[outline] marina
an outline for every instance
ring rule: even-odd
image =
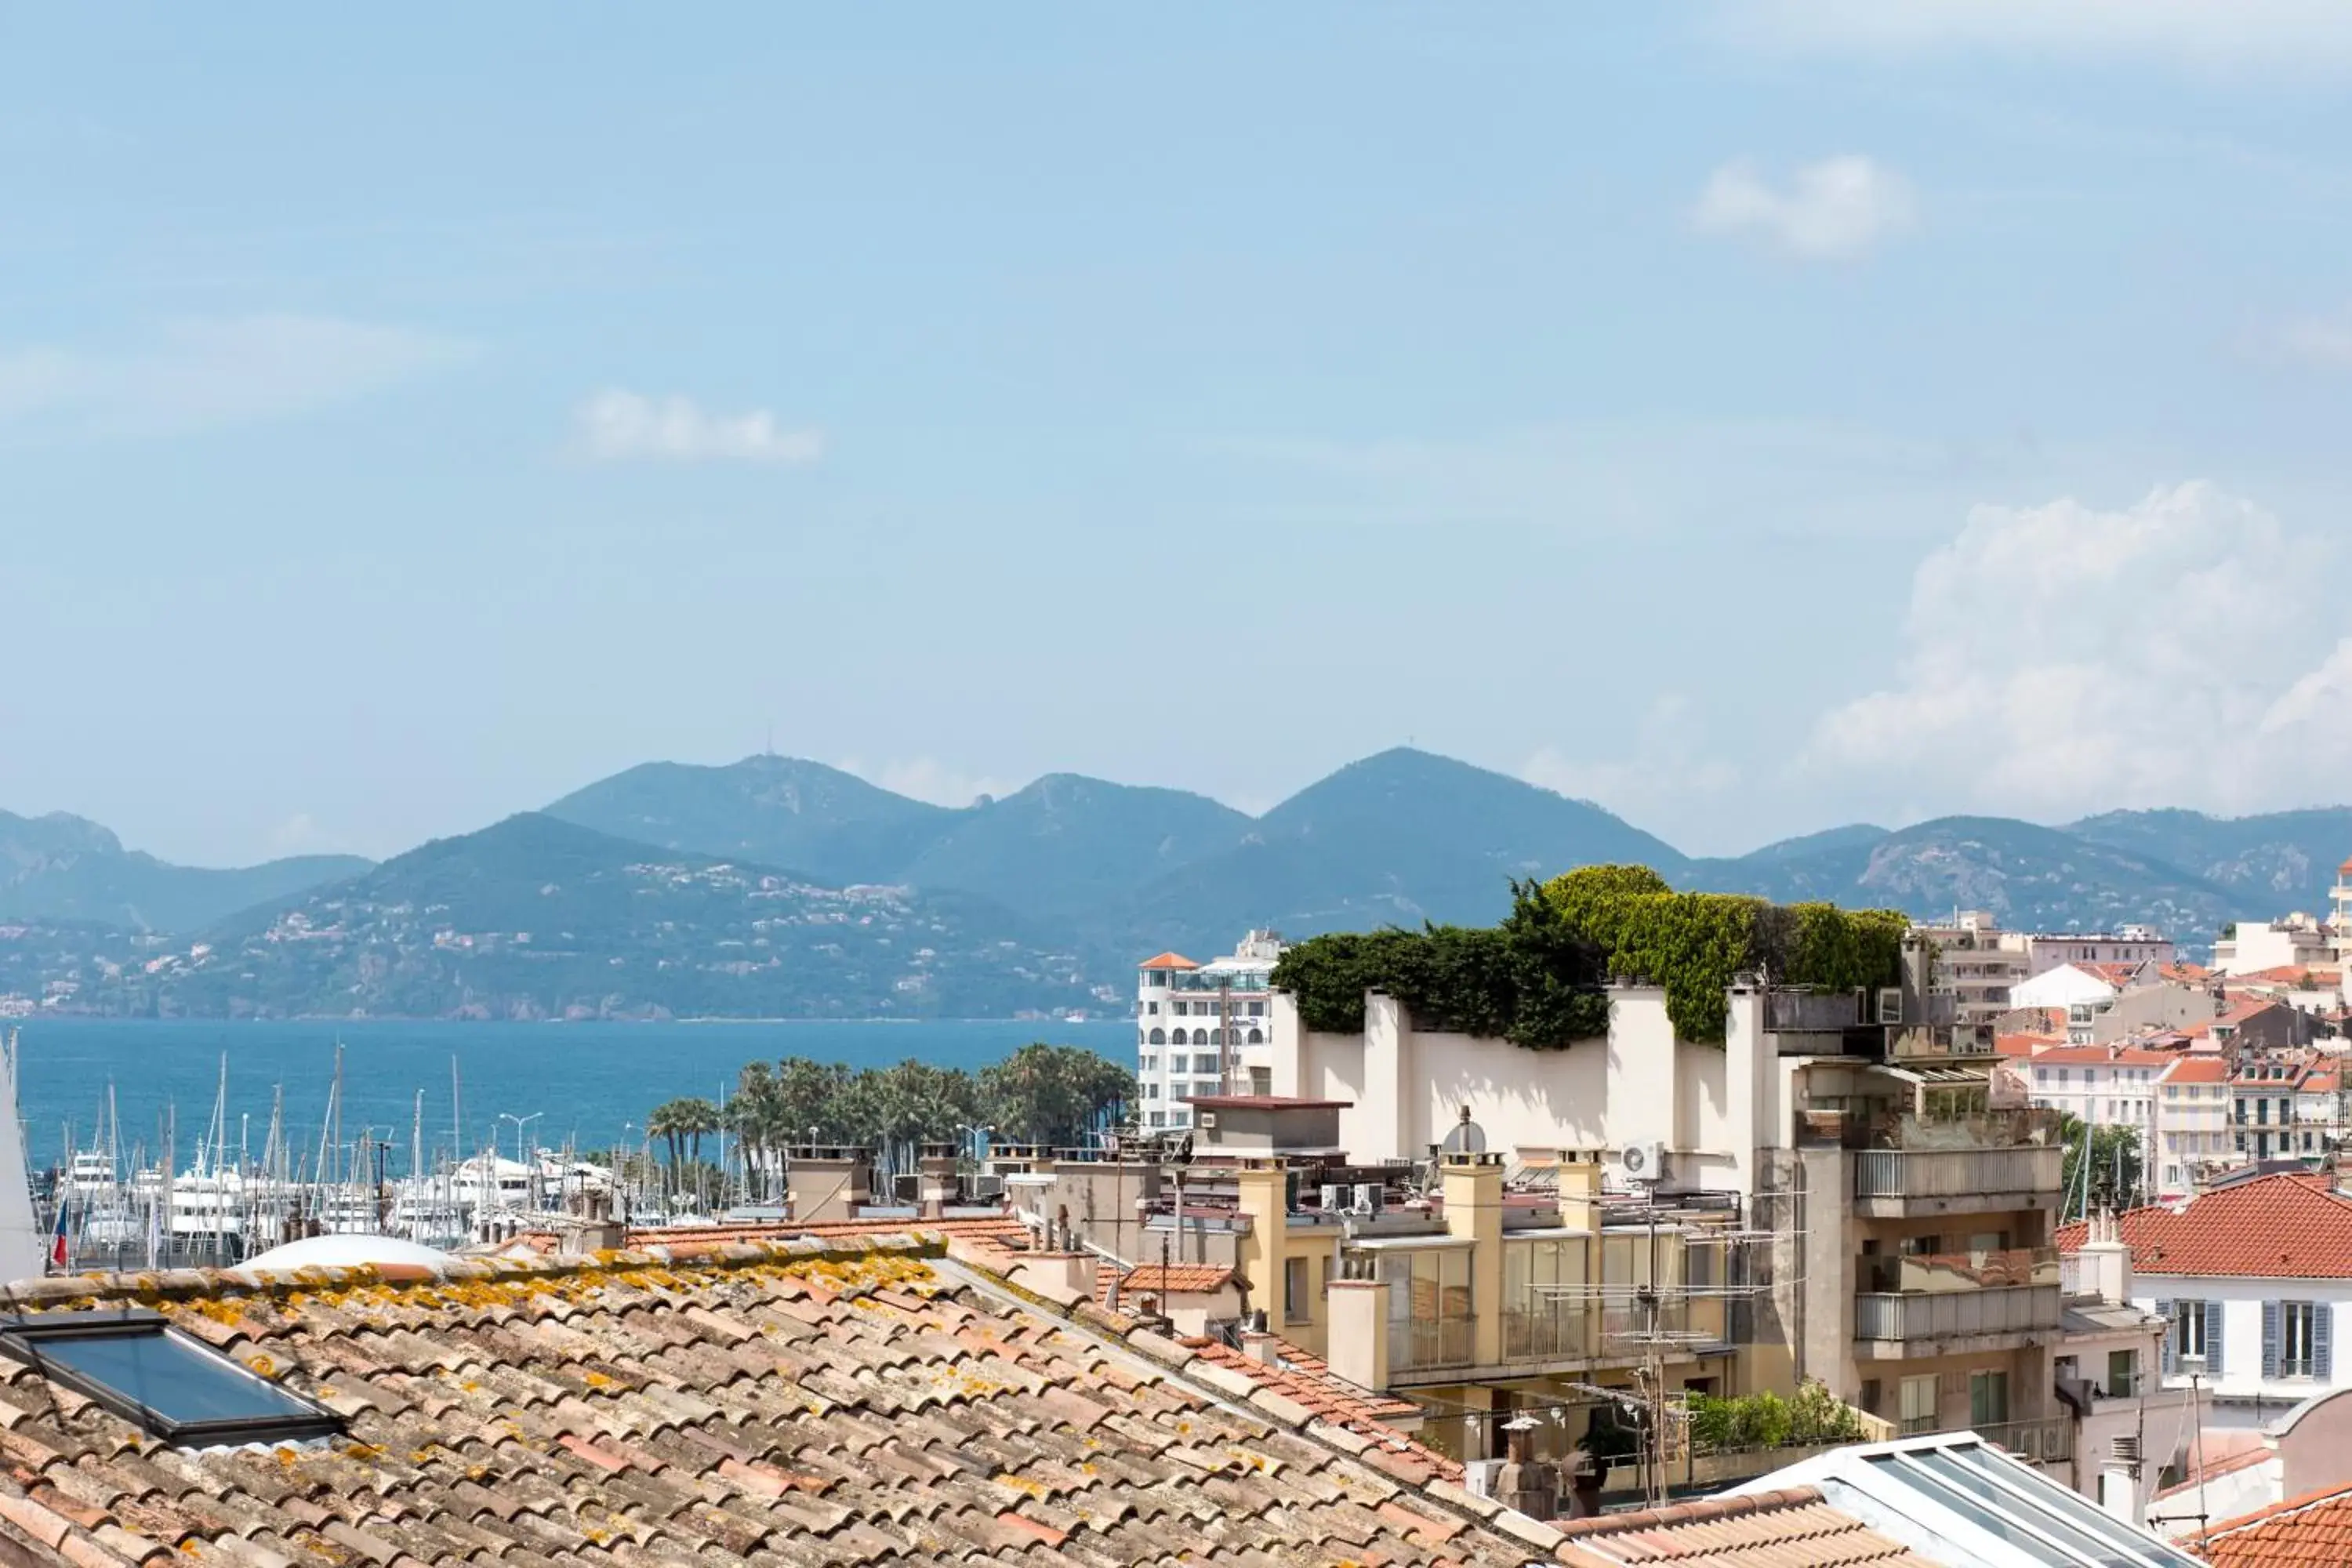
[[[61,1205],[69,1268],[219,1266],[308,1235],[385,1234],[441,1248],[494,1237],[531,1219],[601,1205],[639,1225],[702,1221],[759,1195],[731,1140],[715,1138],[681,1192],[667,1192],[658,1143],[646,1129],[649,1108],[683,1092],[723,1101],[744,1062],[796,1055],[866,1066],[908,1059],[977,1068],[1041,1037],[1114,1053],[1128,1040],[1129,1025],[991,1021],[884,1025],[520,1025],[388,1022],[253,1024],[36,1020],[16,1028],[19,1109],[43,1225],[55,1232]]]

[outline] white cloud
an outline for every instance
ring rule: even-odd
[[[1736,36],[1768,46],[1878,55],[1988,52],[2038,58],[2149,58],[2202,71],[2258,67],[2301,72],[2352,67],[2352,14],[2337,0],[1741,0],[1718,8],[1724,26]]]
[[[812,463],[823,455],[824,438],[818,430],[783,428],[770,411],[757,410],[737,416],[708,413],[686,397],[654,398],[620,389],[607,389],[586,400],[576,413],[577,430],[585,452],[605,461],[652,460],[680,462],[732,461],[788,465]]]
[[[113,351],[36,347],[0,352],[0,426],[105,433],[148,433],[245,423],[281,417],[356,399],[467,355],[471,348],[457,340],[405,329],[322,317],[263,315],[174,321],[146,345]]]
[[[2325,369],[2352,369],[2352,312],[2330,317],[2308,317],[2294,320],[2259,336],[2252,345],[2258,357],[2282,360]]]
[[[1664,692],[1653,700],[1637,727],[1628,754],[1612,760],[1571,757],[1554,746],[1538,750],[1518,769],[1522,779],[1570,797],[1597,803],[1644,829],[1655,830],[1665,815],[1688,822],[1700,808],[1728,795],[1739,783],[1738,770],[1724,759],[1706,754],[1706,726],[1690,700],[1679,692]]]
[[[1863,155],[1842,155],[1801,167],[1780,189],[1747,160],[1730,163],[1714,172],[1691,211],[1691,223],[1703,234],[1760,239],[1786,254],[1807,259],[1846,259],[1864,255],[1882,241],[1909,230],[1916,222],[1916,202],[1909,184],[1899,174]]]
[[[2097,510],[2068,499],[2032,508],[1978,507],[1956,538],[1916,568],[1894,681],[1821,717],[1798,771],[1817,787],[1883,794],[1893,785],[1924,813],[1977,809],[2059,818],[2119,806],[2181,805],[2228,812],[2270,809],[2343,794],[2334,782],[2352,762],[2352,651],[2326,540],[2291,531],[2255,504],[2199,481],[2158,489],[2123,510]]]
[[[998,778],[961,771],[929,756],[912,759],[887,761],[869,767],[857,759],[847,759],[835,765],[878,786],[910,798],[952,807],[969,806],[982,795],[1001,798],[1022,786]]]

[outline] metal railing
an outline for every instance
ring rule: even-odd
[[[2063,1150],[2052,1145],[1949,1150],[1864,1150],[1854,1152],[1853,1190],[1856,1198],[1949,1198],[2030,1193],[2055,1193],[2061,1185]]]
[[[1507,1362],[1552,1361],[1589,1357],[1596,1353],[1591,1316],[1584,1310],[1562,1308],[1550,1301],[1538,1300],[1529,1307],[1506,1309],[1503,1315],[1503,1353]]]
[[[1946,1292],[1902,1293],[1858,1293],[1854,1299],[1854,1338],[1859,1341],[1913,1342],[1968,1336],[2055,1330],[2060,1323],[2063,1302],[2058,1287],[2054,1284]]]
[[[1390,1366],[1391,1373],[1405,1373],[1468,1365],[1472,1361],[1475,1344],[1475,1321],[1467,1317],[1444,1317],[1432,1320],[1414,1320],[1403,1325],[1391,1321],[1390,1334]]]
[[[2054,1416],[2035,1420],[1990,1424],[1972,1427],[1979,1436],[2021,1459],[2035,1464],[2065,1463],[2074,1458],[2074,1424],[2070,1416]]]

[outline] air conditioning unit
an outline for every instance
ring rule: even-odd
[[[1651,1140],[1625,1144],[1621,1152],[1621,1166],[1624,1177],[1630,1182],[1654,1183],[1664,1178],[1666,1150],[1663,1141]]]
[[[1507,1461],[1499,1459],[1466,1460],[1464,1465],[1465,1489],[1475,1497],[1492,1500],[1498,1472]]]
[[[1319,1205],[1327,1213],[1339,1213],[1346,1208],[1349,1196],[1349,1187],[1337,1184],[1323,1184],[1319,1189]]]
[[[1380,1183],[1356,1184],[1353,1187],[1353,1208],[1355,1213],[1365,1215],[1377,1215],[1382,1212],[1384,1189]]]

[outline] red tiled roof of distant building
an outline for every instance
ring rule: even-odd
[[[2352,1487],[2338,1486],[2313,1491],[2210,1526],[2204,1538],[2203,1552],[2214,1568],[2339,1568],[2352,1561]]]
[[[1233,1285],[1235,1277],[1233,1268],[1211,1265],[1154,1264],[1141,1265],[1129,1271],[1119,1286],[1123,1300],[1140,1294],[1172,1295],[1213,1293]],[[1108,1294],[1108,1279],[1100,1269],[1097,1273],[1097,1296]]]
[[[2235,974],[2229,977],[2228,985],[2234,987],[2251,983],[2265,983],[2305,987],[2332,987],[2340,984],[2342,976],[2339,968],[2305,965],[2285,965],[2260,971]]]
[[[2179,961],[2159,967],[2158,973],[2163,979],[2183,984],[2201,983],[2210,978],[2211,971],[2205,966],[2186,961]]]
[[[2177,1057],[2158,1079],[2165,1084],[2221,1084],[2229,1079],[2228,1064],[2219,1056]]]
[[[2060,1045],[2034,1053],[2031,1058],[2034,1065],[2147,1067],[2162,1067],[2178,1059],[2175,1054],[2127,1047],[2116,1047],[2103,1046],[2067,1046]]]
[[[2206,1192],[2178,1209],[2153,1205],[2130,1210],[2116,1217],[2123,1239],[2131,1247],[2134,1270],[2146,1275],[2291,1279],[2352,1279],[2352,1201],[2335,1194],[2326,1175],[2288,1172]],[[2078,1251],[2088,1234],[2084,1222],[2060,1226],[2056,1240],[2062,1252]]]
[[[2004,1057],[2028,1058],[2042,1050],[2063,1044],[2063,1036],[2028,1032],[1998,1036],[1995,1044],[1997,1053]]]
[[[1196,970],[1202,965],[1171,950],[1145,961],[1138,967],[1146,971],[1176,970]]]
[[[2072,965],[2076,969],[2091,973],[2120,988],[2127,982],[2137,977],[2143,966],[2141,963],[2108,962],[2082,962]]]
[[[2341,1076],[2336,1069],[2312,1071],[2298,1087],[2300,1092],[2310,1094],[2333,1094],[2338,1091]]]

